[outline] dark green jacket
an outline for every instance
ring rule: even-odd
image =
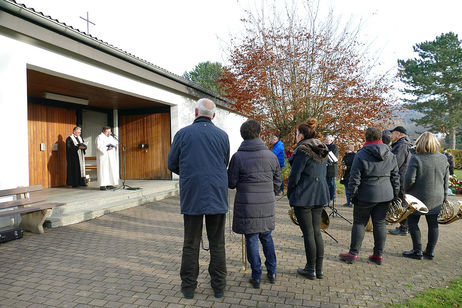
[[[329,191],[326,180],[326,166],[328,151],[327,145],[316,139],[306,139],[299,142],[297,146],[289,160],[292,169],[288,181],[288,189],[287,194],[290,206],[313,207],[321,205],[326,205],[329,201]]]

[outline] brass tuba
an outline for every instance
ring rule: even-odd
[[[413,196],[409,194],[405,194],[403,199],[396,199],[392,201],[386,215],[386,221],[393,223],[398,223],[406,219],[409,215],[415,211],[417,211],[423,214],[428,213],[428,208],[420,200]]]
[[[462,219],[462,202],[458,201],[459,204],[454,203],[447,200],[445,200],[443,204],[440,212],[438,218],[438,223],[441,224],[449,224],[457,220]]]
[[[328,229],[330,222],[329,216],[328,215],[324,208],[322,211],[321,218],[321,225],[320,229],[323,230],[324,230]],[[290,218],[294,224],[299,225],[298,221],[294,213],[294,211],[293,207],[289,207],[288,213]]]

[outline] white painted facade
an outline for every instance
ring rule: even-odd
[[[27,94],[27,68],[87,84],[116,91],[149,100],[154,100],[171,106],[171,134],[172,138],[179,129],[192,123],[194,119],[194,109],[195,101],[189,97],[158,87],[148,81],[144,82],[127,77],[105,68],[79,60],[70,56],[40,47],[32,40],[27,42],[14,39],[0,34],[0,143],[4,146],[0,153],[0,189],[12,188],[19,186],[29,186],[28,151]],[[214,123],[228,133],[231,146],[231,155],[235,152],[242,140],[240,136],[239,128],[246,118],[218,107]],[[117,111],[114,109],[114,116],[115,132],[118,133],[117,120]]]

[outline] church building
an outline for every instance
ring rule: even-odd
[[[65,141],[76,125],[82,127],[82,137],[88,142],[87,157],[96,157],[94,142],[103,125],[113,126],[113,132],[120,138],[120,173],[125,175],[127,179],[154,180],[160,179],[171,180],[173,176],[167,168],[167,158],[173,137],[179,129],[193,122],[195,102],[201,97],[211,98],[218,106],[214,124],[229,133],[232,154],[236,151],[241,141],[239,126],[246,118],[231,111],[229,103],[217,94],[94,37],[12,0],[1,0],[0,5],[0,140],[2,147],[0,154],[0,189],[41,184],[45,188],[66,186],[66,166]]]

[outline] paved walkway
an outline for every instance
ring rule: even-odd
[[[305,260],[301,232],[290,220],[287,214],[288,204],[285,198],[277,203],[277,225],[274,235],[278,264],[278,275],[276,284],[272,285],[262,280],[261,289],[253,290],[248,282],[251,273],[242,271],[241,256],[241,236],[232,234],[227,224],[226,240],[228,275],[225,297],[216,300],[210,287],[207,266],[209,257],[207,252],[201,251],[199,285],[193,300],[187,300],[181,297],[179,271],[183,234],[182,217],[179,213],[179,200],[175,197],[161,201],[106,215],[96,219],[69,226],[46,230],[45,234],[38,235],[27,233],[23,239],[6,243],[0,245],[0,307],[249,307],[290,307],[294,306],[317,307],[374,307],[401,301],[426,288],[442,286],[462,273],[462,221],[440,227],[440,239],[437,247],[435,260],[409,260],[401,257],[401,252],[411,248],[410,236],[388,236],[383,266],[379,266],[369,262],[366,257],[372,252],[372,233],[366,233],[360,257],[355,264],[349,265],[338,261],[338,254],[348,250],[351,226],[341,218],[332,218],[328,232],[338,239],[338,244],[325,235],[325,279],[310,281],[296,275],[296,268],[304,266]],[[340,207],[340,213],[351,220],[353,209]],[[425,222],[419,224],[426,233]]]

